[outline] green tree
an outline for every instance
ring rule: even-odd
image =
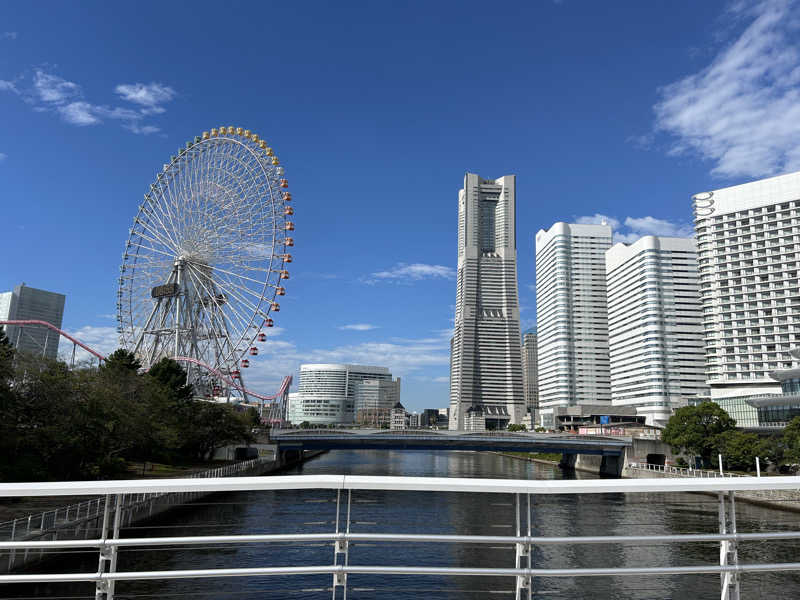
[[[507,428],[507,431],[512,432],[523,432],[527,431],[527,429],[526,425],[522,424],[509,424]]]
[[[662,441],[670,445],[674,452],[683,452],[701,456],[704,467],[711,467],[711,459],[717,448],[717,436],[723,432],[735,429],[736,422],[728,413],[717,404],[710,402],[705,402],[695,406],[688,406],[677,409],[675,413],[670,419],[662,433]]]
[[[783,430],[780,440],[780,446],[783,452],[779,462],[794,464],[800,463],[800,417],[794,417]]]
[[[193,391],[191,386],[187,384],[187,372],[175,361],[165,357],[150,368],[148,375],[166,387],[174,401],[178,404],[186,403],[192,399],[193,395]]]
[[[107,356],[100,368],[101,371],[123,372],[127,371],[135,374],[142,368],[141,363],[133,353],[125,349],[120,348]]]
[[[731,470],[744,471],[755,471],[755,456],[763,456],[762,449],[763,443],[760,437],[754,433],[748,433],[738,430],[728,430],[715,436],[715,445],[718,453],[722,454],[724,467]]]
[[[251,431],[252,417],[249,410],[245,412],[238,412],[229,405],[201,401],[194,404],[194,414],[191,419],[191,427],[188,432],[183,448],[188,458],[200,460],[207,460],[213,457],[215,450],[228,444],[240,442],[247,443],[254,441]]]

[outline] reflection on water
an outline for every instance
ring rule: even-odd
[[[714,497],[692,494],[606,494],[598,495],[534,497],[532,504],[533,535],[615,535],[713,532],[717,531],[717,505]],[[124,536],[313,532],[331,532],[335,524],[335,491],[220,493],[150,523],[124,530]],[[358,532],[454,533],[482,535],[514,535],[515,511],[511,495],[368,491],[353,493],[350,530]],[[486,453],[440,452],[336,451],[322,456],[293,471],[299,474],[334,474],[561,479],[565,476],[555,467]],[[119,571],[330,564],[334,557],[330,544],[288,545],[252,545],[234,547],[164,548],[121,551]],[[320,576],[183,580],[117,584],[117,598],[331,598],[330,576]],[[718,545],[712,544],[647,544],[544,546],[535,548],[534,565],[541,568],[687,565],[718,562]],[[556,578],[535,581],[536,598],[630,599],[719,597],[719,576],[700,576]],[[348,598],[407,598],[431,600],[450,598],[513,598],[514,582],[512,578],[350,575]],[[515,551],[509,546],[430,544],[352,543],[348,561],[353,564],[513,567]],[[743,576],[742,598],[800,598],[800,574],[773,573]],[[737,504],[739,531],[798,529],[798,514]],[[800,562],[800,544],[794,540],[768,544],[754,543],[740,545],[741,562]],[[93,597],[92,586],[59,585],[0,588],[13,596]],[[66,571],[95,571],[97,559],[69,555],[60,560],[56,568]]]

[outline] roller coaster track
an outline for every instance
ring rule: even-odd
[[[215,375],[242,393],[264,401],[273,402],[277,400],[284,401],[285,397],[292,382],[292,375],[285,376],[278,391],[273,395],[263,395],[244,388],[238,384],[232,379],[215,368],[199,360],[189,357],[173,357],[173,360],[197,365]],[[0,320],[0,326],[31,327],[45,327],[70,341],[74,346],[78,346],[101,361],[106,361],[105,356],[59,328],[48,322],[40,320]],[[74,347],[73,349],[73,365],[74,363]]]

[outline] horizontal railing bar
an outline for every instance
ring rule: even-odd
[[[800,563],[768,563],[764,564],[680,566],[668,567],[585,568],[569,569],[440,567],[344,565],[326,565],[295,567],[272,567],[154,571],[97,573],[0,575],[0,583],[66,582],[185,579],[190,578],[240,577],[345,573],[351,574],[418,575],[476,576],[535,577],[566,577],[707,574],[725,573],[729,572],[800,571]]]
[[[781,490],[800,490],[800,476],[716,478],[711,479],[701,478],[608,479],[594,480],[530,480],[418,477],[329,475],[299,475],[293,476],[238,477],[138,480],[16,483],[0,483],[0,497],[30,496],[91,495],[150,493],[322,489],[461,492],[544,494],[560,494],[669,492]]]
[[[613,536],[501,536],[373,533],[352,533],[270,534],[133,538],[109,539],[25,541],[0,541],[0,550],[124,547],[142,547],[180,545],[268,543],[335,541],[371,541],[426,543],[522,544],[543,545],[567,545],[616,543],[663,542],[681,543],[688,542],[754,541],[790,539],[800,539],[800,531],[721,534],[696,534]]]

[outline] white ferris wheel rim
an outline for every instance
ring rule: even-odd
[[[192,333],[197,339],[214,338],[215,348],[206,343],[206,355],[196,357],[216,367],[231,371],[252,347],[264,323],[271,322],[270,313],[277,309],[276,296],[283,293],[281,279],[288,276],[284,263],[289,255],[277,252],[291,241],[284,237],[290,223],[286,219],[287,185],[277,159],[262,139],[240,128],[227,127],[198,136],[166,164],[139,207],[125,247],[118,288],[118,321],[121,345],[130,348],[142,337],[148,313],[153,314],[155,288],[166,283],[179,262],[185,285],[191,285],[201,300],[194,303],[195,320],[188,327],[197,326]],[[220,334],[228,339],[219,342]],[[208,333],[213,328],[216,338]]]

